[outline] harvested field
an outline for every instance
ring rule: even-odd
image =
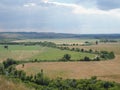
[[[120,55],[117,55],[115,59],[113,60],[106,61],[102,61],[86,62],[47,62],[33,63],[29,63],[25,64],[25,66],[26,67],[22,68],[22,65],[18,65],[17,68],[17,69],[21,69],[28,73],[29,75],[35,73],[33,74],[40,72],[41,69],[43,69],[45,74],[46,75],[52,78],[60,77],[67,78],[74,78],[78,79],[85,78],[90,78],[92,76],[99,76],[97,77],[101,79],[113,81],[120,82],[120,59],[119,61]]]
[[[86,41],[94,42],[98,40],[99,39],[84,39],[70,38],[64,38],[60,39],[32,39],[20,40],[12,41],[15,42],[45,42],[43,41],[53,42],[57,44],[82,44]]]
[[[105,43],[101,43],[97,45],[83,46],[69,46],[69,48],[74,48],[72,47],[76,48],[80,48],[80,49],[84,48],[85,50],[94,49],[92,50],[105,51],[109,51],[109,52],[113,51],[115,54],[120,55],[120,43],[109,43],[103,44]]]

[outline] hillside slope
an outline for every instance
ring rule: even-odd
[[[24,84],[20,83],[15,83],[18,81],[14,82],[12,80],[8,80],[8,79],[2,76],[0,76],[0,90],[31,90],[27,88]]]

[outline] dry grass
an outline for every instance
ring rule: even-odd
[[[53,42],[57,44],[64,44],[62,43],[67,44],[82,44],[86,41],[94,42],[99,39],[84,39],[70,38],[64,38],[60,39],[33,39],[21,40],[17,40],[12,42],[38,42],[42,41],[40,42],[48,41],[49,42]]]
[[[0,58],[1,56],[0,61],[1,62],[7,59],[8,58],[12,58],[16,60],[28,60],[29,59],[35,55],[39,53],[39,51],[35,50],[30,51],[22,50],[12,50],[14,51],[1,52],[0,53]]]
[[[21,83],[15,83],[12,81],[8,80],[5,78],[1,76],[0,77],[0,90],[33,90],[31,89],[27,89],[29,88],[25,87],[26,86]]]
[[[102,43],[101,45],[101,43],[97,45],[83,46],[68,46],[71,48],[75,47],[76,48],[81,48],[79,49],[83,48],[87,50],[91,49],[101,51],[105,50],[106,51],[113,51],[115,54],[120,55],[120,43],[110,43],[104,44]]]
[[[115,60],[105,61],[101,61],[97,62],[99,61],[91,62],[49,62],[33,63],[29,63],[25,64],[25,66],[26,67],[22,68],[22,65],[18,65],[17,68],[17,69],[21,69],[25,71],[26,72],[28,73],[26,74],[31,74],[35,73],[33,74],[40,72],[41,69],[43,69],[45,74],[46,75],[52,78],[60,77],[67,78],[74,78],[78,79],[85,78],[90,78],[92,76],[97,76],[101,79],[104,79],[114,81],[120,82],[120,59],[119,61],[120,56],[118,54]]]

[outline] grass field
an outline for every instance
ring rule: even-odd
[[[12,58],[16,60],[32,60],[36,59],[41,60],[57,60],[62,58],[64,54],[69,54],[71,55],[71,59],[74,60],[79,60],[85,57],[86,56],[91,57],[89,58],[94,58],[95,56],[95,54],[85,53],[73,52],[75,51],[62,50],[54,48],[47,47],[37,46],[39,45],[34,46],[30,46],[18,45],[9,45],[9,49],[5,49],[3,45],[1,45],[0,48],[0,60],[2,61],[7,59],[8,58]]]

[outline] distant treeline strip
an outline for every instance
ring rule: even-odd
[[[27,46],[32,45],[38,45],[52,47],[56,47],[56,44],[52,42],[49,42],[46,41],[42,42],[0,42],[0,45],[23,45]]]

